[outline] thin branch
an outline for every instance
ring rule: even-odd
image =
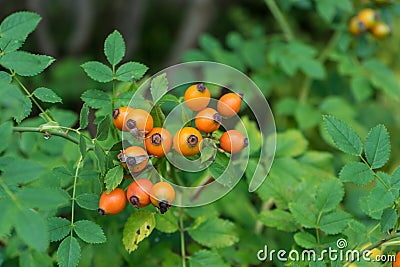
[[[292,30],[291,29],[287,20],[279,8],[275,1],[276,0],[264,0],[269,9],[274,17],[278,23],[280,27],[284,33],[286,37],[287,41],[291,41],[294,39],[294,35]]]

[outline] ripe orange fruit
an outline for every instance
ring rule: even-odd
[[[377,22],[371,29],[371,34],[372,32],[373,36],[379,39],[381,39],[391,34],[391,28],[385,23],[381,22]]]
[[[153,119],[151,115],[146,111],[141,109],[134,109],[131,111],[129,111],[125,117],[124,125],[123,130],[131,132],[134,136],[138,136],[143,135],[149,132],[153,127]]]
[[[195,121],[196,128],[201,131],[206,133],[210,133],[215,131],[220,127],[220,123],[222,119],[221,115],[214,109],[212,108],[205,108],[197,114]]]
[[[192,156],[198,154],[200,150],[200,145],[202,142],[202,137],[199,131],[196,129],[192,127],[185,127],[181,129],[175,134],[173,142],[174,148],[177,152],[184,156]]]
[[[153,186],[153,185],[150,180],[143,178],[141,178],[134,181],[128,186],[126,196],[128,200],[134,207],[139,208],[144,207],[150,204],[150,197],[149,195]]]
[[[170,133],[167,129],[161,128],[153,128],[146,136],[145,142],[145,146],[148,153],[157,157],[161,157],[168,153],[171,150],[172,146],[172,137]]]
[[[120,159],[121,161],[126,163],[127,166],[130,171],[136,173],[141,171],[147,166],[148,160],[148,155],[146,151],[141,147],[137,146],[133,146],[126,148],[123,154]]]
[[[98,210],[99,214],[104,215],[113,214],[117,214],[119,213],[125,208],[126,204],[126,199],[125,192],[120,188],[116,188],[113,190],[108,194],[104,191],[101,196],[99,202],[99,206]]]
[[[163,214],[171,207],[171,203],[172,203],[175,197],[175,192],[173,187],[167,182],[161,182],[154,184],[151,191],[150,198],[151,201],[154,206],[159,208],[159,209],[162,215]]]
[[[365,8],[358,13],[358,18],[364,25],[366,29],[370,29],[376,23],[379,18],[379,13],[374,10],[370,8]]]
[[[248,139],[244,137],[242,133],[236,130],[230,130],[224,133],[223,133],[221,137],[220,138],[220,147],[225,151],[232,154],[235,154],[239,152],[248,146]]]
[[[398,252],[395,257],[395,261],[392,263],[392,267],[400,267],[400,252]]]
[[[121,131],[122,131],[126,115],[126,114],[133,111],[133,109],[127,106],[125,106],[115,109],[114,110],[112,116],[115,127]]]
[[[244,94],[238,93],[240,94],[234,93],[227,93],[220,98],[217,105],[218,112],[223,116],[228,118],[233,116],[239,112],[241,106],[243,95]]]
[[[189,86],[185,92],[184,96],[184,100],[189,109],[193,110],[194,111],[199,111],[205,108],[206,108],[210,101],[210,94],[209,89],[203,84],[201,83]]]
[[[366,31],[366,27],[362,21],[356,16],[351,19],[349,23],[349,31],[354,35],[359,35]]]

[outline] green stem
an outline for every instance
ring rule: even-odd
[[[42,130],[38,127],[13,127],[13,131],[22,133],[23,132],[30,132],[47,133],[51,135],[58,136],[63,138],[76,144],[79,144],[79,140],[71,136],[70,136],[64,132],[47,130]]]
[[[269,198],[267,201],[263,202],[262,206],[261,207],[260,214],[263,211],[270,210],[271,208],[274,204],[274,198]],[[261,234],[263,229],[264,225],[260,220],[257,220],[257,221],[254,228],[254,233],[258,235]]]
[[[294,35],[291,29],[287,20],[279,8],[275,1],[276,0],[264,0],[269,9],[281,28],[286,37],[287,41],[291,41],[294,39]]]
[[[12,75],[14,79],[24,91],[28,98],[30,98],[32,102],[36,105],[39,110],[40,110],[44,117],[47,122],[54,121],[56,121],[48,114],[47,114],[40,104],[37,101],[29,91],[17,77],[15,74],[12,74]]]
[[[361,155],[359,156],[361,160],[362,160],[364,164],[368,166],[369,169],[373,172],[375,176],[380,182],[387,190],[390,190],[390,188],[380,176],[376,173],[365,159]]]
[[[185,229],[183,223],[183,209],[181,206],[180,210],[179,225],[181,249],[182,267],[186,267],[186,253],[185,242],[185,238],[184,233],[185,235]]]
[[[336,46],[339,40],[340,35],[341,31],[335,31],[325,47],[317,58],[317,59],[322,65],[328,58],[330,53]],[[312,82],[312,78],[311,77],[307,75],[304,79],[299,96],[299,102],[304,105],[307,101]]]
[[[74,223],[74,219],[75,215],[74,213],[75,209],[76,191],[76,187],[78,178],[79,170],[81,164],[83,160],[83,158],[81,155],[78,160],[74,177],[73,189],[72,196],[71,213],[71,236],[72,238]]]

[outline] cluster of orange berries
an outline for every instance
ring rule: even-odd
[[[159,127],[153,127],[153,118],[147,111],[128,107],[121,107],[114,110],[112,116],[115,127],[122,131],[127,132],[143,141],[144,148],[140,146],[131,146],[122,151],[118,156],[122,166],[135,174],[142,172],[147,166],[150,155],[159,158],[164,156],[171,151],[173,146],[175,151],[184,156],[192,156],[200,153],[203,137],[200,131],[209,136],[220,127],[222,118],[231,118],[239,112],[244,94],[228,93],[219,98],[216,110],[207,106],[210,102],[210,91],[204,84],[200,83],[188,87],[184,95],[184,101],[188,108],[198,113],[195,118],[195,127],[184,127],[177,131],[173,137],[167,129]],[[154,185],[147,179],[140,178],[130,184],[125,195],[124,190],[117,188],[108,194],[104,191],[101,197],[98,210],[100,214],[117,214],[123,210],[127,200],[134,206],[138,208],[146,206],[151,203],[163,213],[167,211],[175,197],[174,188],[167,182],[160,182]],[[228,130],[222,134],[219,140],[220,149],[231,154],[237,154],[248,145],[248,139],[244,137],[242,133],[236,130]]]
[[[349,31],[354,35],[358,35],[362,34],[367,31],[371,33],[375,38],[381,39],[387,36],[391,33],[391,29],[389,25],[382,21],[379,21],[380,16],[378,12],[370,8],[365,8],[359,12],[357,16],[352,17],[349,23]]]
[[[109,193],[103,192],[100,198],[98,212],[103,215],[119,214],[125,207],[128,200],[134,207],[139,208],[146,207],[151,203],[160,210],[161,214],[165,213],[170,208],[175,196],[175,192],[172,186],[166,182],[159,182],[153,185],[151,181],[145,178],[141,178],[132,182],[128,187],[126,192],[120,188],[116,188]]]

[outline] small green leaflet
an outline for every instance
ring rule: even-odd
[[[85,103],[84,103],[80,112],[80,129],[84,129],[88,126],[89,120],[88,122],[89,109],[88,105]]]
[[[339,211],[334,211],[330,213],[322,215],[318,225],[320,229],[326,233],[327,234],[332,234],[330,235],[341,233],[347,225],[352,218],[350,214],[343,211],[337,210]]]
[[[235,226],[232,222],[214,217],[208,218],[200,217],[195,221],[194,226],[191,227],[188,232],[191,237],[197,242],[202,245],[212,248],[221,248],[230,246],[234,244],[239,241],[235,227]]]
[[[123,238],[122,240],[126,250],[130,253],[134,251],[138,248],[138,244],[143,240],[149,236],[153,230],[155,226],[155,220],[154,213],[144,210],[139,210],[131,215],[126,222],[123,231]]]
[[[225,263],[221,256],[215,252],[214,252],[207,250],[199,250],[194,254],[190,256],[189,264],[190,262],[190,267],[210,267],[215,266],[222,267],[226,267],[230,266],[226,263]]]
[[[79,149],[80,153],[84,159],[84,156],[85,158],[87,152],[86,149],[87,151],[87,146],[85,137],[81,134],[79,137]]]
[[[39,15],[35,13],[23,11],[24,12],[17,12],[10,15],[4,19],[0,25],[0,34],[3,39],[5,37],[9,39],[20,40],[25,40],[30,33],[36,28],[41,19]]]
[[[384,211],[382,215],[380,223],[381,229],[382,232],[384,233],[388,231],[394,227],[396,223],[397,219],[397,215],[396,211],[390,208],[385,210]]]
[[[300,131],[296,130],[288,130],[282,133],[278,133],[276,136],[276,150],[275,155],[279,157],[282,156],[290,156],[295,157],[300,155],[304,153],[306,150],[308,146],[308,142],[304,137]]]
[[[344,152],[352,155],[359,156],[361,155],[363,148],[362,143],[360,138],[357,134],[349,125],[342,121],[332,116],[323,116],[325,126],[329,134],[338,148],[339,149]]]
[[[334,178],[332,179],[325,180],[317,187],[316,200],[316,205],[319,211],[327,212],[336,209],[336,208],[344,197],[344,189],[342,184],[339,179]]]
[[[289,203],[289,208],[291,212],[297,223],[301,224],[302,225],[307,228],[314,228],[316,224],[317,219],[315,213],[305,206],[300,203]]]
[[[364,163],[358,162],[350,162],[343,167],[339,174],[341,181],[346,182],[352,182],[358,185],[365,185],[369,183],[373,180],[374,176],[374,172],[366,165]]]
[[[266,210],[261,212],[260,215],[260,219],[266,226],[270,227],[274,227],[278,229],[279,230],[287,232],[294,232],[298,229],[298,225],[297,225],[295,220],[291,214],[289,212],[278,209],[274,209],[276,210]]]
[[[33,93],[38,99],[44,102],[55,103],[60,102],[58,103],[62,103],[62,99],[52,90],[47,88],[41,87],[39,88],[37,88]]]
[[[0,64],[5,68],[14,70],[18,74],[22,76],[32,76],[36,75],[40,73],[54,62],[54,60],[52,57],[43,55],[37,55],[22,51],[14,51],[3,55],[0,59]]]
[[[389,133],[384,125],[378,125],[370,130],[366,139],[365,146],[365,151],[366,157],[372,169],[376,169],[382,167],[389,159],[390,152],[391,148],[390,145]]]
[[[120,165],[118,165],[108,171],[104,179],[106,185],[107,193],[109,193],[117,187],[121,182],[123,178],[123,167]]]
[[[157,214],[155,215],[156,223],[156,229],[162,232],[167,233],[173,233],[177,231],[178,229],[178,221],[176,216],[174,215],[172,210],[168,212],[167,212],[164,214]]]
[[[70,198],[69,194],[65,191],[59,188],[34,187],[24,187],[17,191],[16,197],[25,207],[30,208],[36,208],[40,210],[51,210],[67,206],[70,202]]]
[[[76,197],[76,201],[79,206],[86,209],[91,210],[97,210],[99,201],[99,195],[97,194],[89,193],[86,193],[79,195]]]
[[[99,145],[95,144],[94,149],[94,150],[96,156],[98,165],[100,169],[101,174],[104,175],[106,170],[106,165],[105,167],[106,161],[106,155],[105,153]]]
[[[48,219],[49,235],[50,241],[55,242],[53,241],[58,241],[62,239],[70,233],[71,229],[71,222],[68,220],[64,218],[58,217],[52,217]]]
[[[31,209],[22,209],[17,216],[15,228],[18,235],[27,245],[39,251],[44,252],[48,248],[49,242],[48,228],[47,223],[39,213]]]
[[[2,71],[0,71],[0,85],[6,85],[11,83],[12,79],[11,75],[6,72]]]
[[[167,93],[168,89],[168,81],[166,75],[166,73],[163,73],[159,75],[152,79],[151,84],[151,88],[150,88],[152,96],[153,101],[156,102],[165,94]]]
[[[111,108],[111,99],[110,95],[103,91],[94,89],[92,90],[88,90],[83,93],[81,97],[81,98],[87,105],[88,106],[95,109],[98,109],[110,106]]]
[[[134,62],[127,62],[122,65],[117,69],[116,74],[116,79],[120,81],[127,82],[131,82],[135,80],[138,80],[143,77],[144,73],[145,74],[148,69],[148,67],[140,63]]]
[[[368,59],[363,62],[363,66],[366,72],[368,73],[367,76],[370,77],[371,83],[376,87],[383,90],[387,95],[393,97],[398,98],[400,95],[400,89],[398,81],[396,76],[394,72],[384,64],[380,61],[376,59]]]
[[[95,223],[91,221],[85,220],[81,220],[76,222],[75,221],[74,230],[79,237],[80,238],[84,241],[91,244],[98,243],[104,243],[106,240],[106,238],[101,227]]]
[[[110,116],[106,115],[100,122],[97,129],[96,139],[100,141],[103,141],[107,139],[110,128],[111,120]]]
[[[113,73],[111,69],[111,68],[100,62],[96,61],[90,61],[81,65],[81,66],[90,78],[96,81],[103,83],[109,82],[113,80]]]
[[[8,147],[10,139],[11,139],[13,130],[13,125],[11,121],[7,121],[1,124],[0,125],[0,140],[2,140],[0,143],[0,153],[2,152]]]
[[[104,53],[109,63],[113,66],[114,66],[121,62],[125,54],[125,43],[123,38],[121,34],[116,30],[114,30],[114,32],[109,35],[106,39],[104,45]]]
[[[299,232],[294,235],[294,239],[297,244],[302,247],[308,249],[312,249],[316,247],[317,247],[317,242],[315,237],[311,234],[307,232]]]
[[[68,236],[68,237],[63,240],[59,246],[58,250],[57,251],[57,260],[60,267],[76,267],[78,264],[80,259],[81,253],[81,249],[79,244],[75,237]]]

